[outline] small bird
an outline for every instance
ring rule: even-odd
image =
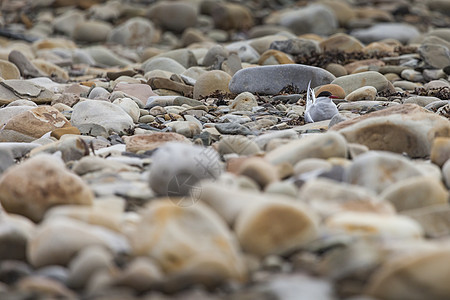
[[[332,98],[337,98],[332,93],[328,91],[324,91],[319,94],[317,100],[312,89],[310,87],[311,80],[308,85],[307,94],[306,106],[305,113],[305,121],[308,123],[316,122],[330,119],[336,114],[338,114],[338,110],[337,107],[332,100]]]

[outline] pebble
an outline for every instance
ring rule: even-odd
[[[207,178],[217,178],[222,172],[222,167],[217,152],[212,149],[200,147],[178,142],[172,142],[159,147],[152,157],[153,161],[150,169],[149,182],[151,188],[159,195],[167,195],[173,197],[181,197],[186,196],[195,191],[190,191],[190,188],[200,180]]]
[[[239,215],[235,223],[237,237],[241,245],[245,251],[254,255],[261,257],[269,255],[282,255],[306,244],[310,242],[316,238],[318,234],[318,220],[314,213],[307,207],[298,202],[278,197],[271,201],[265,201],[247,206]],[[278,226],[271,226],[276,223]],[[291,220],[297,220],[295,223]]]
[[[311,86],[314,87],[319,85],[328,84],[335,80],[335,76],[323,69],[299,64],[289,64],[285,65],[266,66],[242,69],[235,74],[233,76],[230,83],[230,91],[233,93],[239,93],[246,92],[262,94],[278,94],[282,89],[286,88],[290,85],[294,86],[300,90],[306,90],[309,81],[311,80]]]
[[[72,125],[78,128],[82,133],[88,133],[93,130],[95,126],[99,126],[104,129],[106,133],[113,132],[119,133],[129,129],[134,125],[133,120],[128,114],[117,105],[106,101],[90,100],[85,100],[87,101],[80,102],[74,106],[71,118]]]
[[[347,144],[342,135],[331,132],[323,134],[292,141],[269,152],[264,156],[268,161],[273,164],[290,163],[292,166],[303,159],[312,158],[345,157],[347,152]]]
[[[309,1],[197,1],[4,0],[1,13],[0,82],[0,245],[0,298],[184,299],[256,299],[446,299],[445,262],[450,231],[448,196],[450,186],[449,131],[450,18],[446,1]],[[316,96],[323,91],[331,91],[339,113],[329,120],[304,124],[306,92],[309,82]],[[37,171],[27,169],[38,160]],[[16,170],[24,170],[14,180]]]
[[[195,83],[193,91],[193,95],[194,99],[198,99],[203,96],[203,97],[208,96],[213,93],[217,91],[224,93],[229,93],[230,91],[228,86],[231,79],[231,76],[225,72],[220,70],[214,70],[203,74],[199,76]]]
[[[365,86],[355,90],[346,96],[345,99],[348,101],[356,101],[365,100],[372,101],[376,99],[377,91],[376,87],[370,86]]]
[[[331,130],[337,130],[345,137],[348,142],[366,145],[370,150],[384,150],[399,153],[407,153],[413,157],[424,157],[429,155],[434,137],[440,135],[447,136],[446,132],[450,131],[450,123],[444,118],[434,114],[430,114],[424,109],[414,104],[406,104],[402,105],[398,105],[365,115],[341,122],[332,127]],[[383,136],[383,141],[373,138],[376,136]],[[427,120],[425,123],[419,120]],[[417,123],[421,123],[419,128]]]
[[[395,154],[390,152],[378,151],[370,151],[356,157],[350,167],[345,170],[345,174],[346,182],[357,185],[363,186],[372,191],[380,193],[393,184],[402,180],[417,176],[424,175],[424,172],[420,169],[411,161],[399,154]],[[384,175],[389,173],[389,177]]]
[[[343,76],[337,78],[332,81],[331,84],[335,84],[341,86],[344,90],[346,95],[347,95],[359,88],[366,86],[368,82],[369,85],[374,87],[377,91],[381,91],[389,89],[389,83],[387,79],[381,74],[375,71],[369,71],[365,72]]]
[[[56,158],[49,155],[39,155],[22,164],[8,169],[3,175],[0,182],[1,197],[0,200],[3,208],[8,212],[23,215],[36,222],[42,219],[47,209],[55,205],[68,204],[91,205],[93,198],[93,194],[87,186],[79,177],[74,175],[65,169],[63,163]],[[38,181],[34,180],[36,175],[42,179]]]
[[[142,219],[137,223],[135,231],[129,236],[134,252],[138,255],[153,258],[169,278],[170,290],[177,291],[194,284],[201,284],[205,286],[213,287],[224,280],[231,279],[240,282],[244,281],[246,276],[246,269],[242,263],[243,258],[229,229],[216,213],[206,206],[200,203],[187,209],[174,205],[172,201],[167,200],[154,201],[141,211]],[[197,226],[190,226],[193,222]]]
[[[448,191],[446,190],[441,182],[432,177],[426,176],[418,176],[398,181],[384,190],[380,196],[382,198],[392,203],[395,207],[396,211],[400,212],[410,210],[421,208],[428,206],[443,204],[447,204],[448,195]]]

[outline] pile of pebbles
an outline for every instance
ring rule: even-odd
[[[177,1],[87,0],[3,0],[0,5],[0,206],[0,299],[436,299],[449,299],[447,258],[450,262],[450,80],[450,0],[230,1],[196,0]],[[322,90],[333,93],[339,113],[328,120],[309,123],[304,121],[306,90],[309,83],[317,96]]]

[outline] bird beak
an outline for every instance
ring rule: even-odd
[[[334,95],[330,95],[332,96],[330,96],[328,97],[334,99],[338,99],[340,98]]]

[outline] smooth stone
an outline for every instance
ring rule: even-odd
[[[334,63],[330,63],[325,67],[325,71],[326,70],[335,76],[336,78],[339,77],[343,76],[348,75],[348,73],[346,69],[342,65]]]
[[[297,176],[305,174],[314,174],[318,173],[322,171],[328,171],[332,169],[332,164],[326,160],[325,159],[313,158],[308,158],[298,161],[293,167],[293,174]]]
[[[254,133],[246,126],[242,125],[238,123],[232,122],[234,123],[216,123],[215,125],[215,129],[222,134],[239,135],[251,135]]]
[[[407,98],[402,102],[406,104],[407,103],[416,104],[422,107],[424,107],[432,103],[440,100],[440,99],[436,97],[426,96],[415,96]]]
[[[130,262],[118,276],[114,281],[114,285],[129,287],[134,290],[139,292],[143,292],[154,289],[160,285],[163,281],[164,275],[160,269],[158,265],[153,259],[146,257],[136,257]]]
[[[68,136],[58,141],[53,142],[31,150],[30,155],[32,157],[43,153],[47,153],[52,154],[56,152],[59,152],[63,161],[65,162],[74,161],[78,160],[84,156],[89,155],[89,151],[87,143],[81,137],[73,136]]]
[[[168,71],[172,73],[179,74],[181,74],[186,71],[186,68],[174,59],[167,57],[155,57],[149,59],[143,63],[141,67],[144,71],[146,73],[155,70],[159,70]]]
[[[113,104],[117,105],[125,111],[132,119],[134,123],[137,123],[140,116],[140,109],[136,102],[129,98],[120,98],[113,101]]]
[[[394,215],[395,211],[391,205],[375,195],[374,193],[364,188],[358,186],[337,182],[330,179],[318,178],[307,181],[300,189],[298,198],[309,204],[312,209],[319,213],[321,217],[325,219],[338,213],[343,212],[359,212],[364,213],[389,214]]]
[[[246,156],[256,154],[261,152],[261,151],[257,144],[253,140],[241,135],[233,135],[229,136],[223,136],[217,145],[217,150],[220,155],[224,155],[232,153],[235,153],[239,155]]]
[[[444,87],[450,88],[450,83],[446,81],[442,80],[434,80],[427,82],[424,86],[424,88],[427,90],[429,90],[442,88],[446,88]]]
[[[422,73],[411,69],[405,69],[407,70],[403,70],[400,75],[403,79],[414,82],[420,82],[424,80]]]
[[[78,103],[74,106],[71,118],[72,125],[78,128],[83,132],[80,128],[82,126],[95,126],[95,125],[103,127],[108,132],[116,132],[118,133],[123,132],[133,127],[133,119],[123,110],[118,106],[109,102],[96,100],[86,100]]]
[[[153,57],[154,58],[166,57],[174,60],[181,64],[181,65],[187,69],[194,66],[197,66],[198,62],[193,50],[187,49],[182,49],[184,48],[180,49],[177,49],[165,52],[164,52]]]
[[[27,218],[19,215],[3,213],[0,219],[0,241],[2,246],[0,249],[0,256],[2,261],[9,260],[15,260],[26,261],[26,248],[29,240],[35,231],[35,224]]]
[[[203,58],[202,63],[202,65],[207,66],[217,65],[221,63],[227,59],[229,54],[227,50],[221,45],[214,45],[214,46],[210,48]]]
[[[35,59],[31,61],[42,73],[47,75],[47,76],[52,78],[55,80],[57,80],[65,82],[65,81],[69,80],[69,75],[67,71],[55,64],[44,60],[42,59]]]
[[[290,9],[280,14],[279,19],[277,23],[282,26],[289,28],[294,34],[299,35],[309,33],[313,33],[319,35],[328,35],[337,29],[338,23],[333,11],[327,6],[319,4],[312,4],[299,9]]]
[[[370,151],[354,158],[353,162],[345,171],[345,181],[351,184],[362,186],[378,194],[382,192],[391,185],[403,180],[413,177],[424,175],[424,172],[416,165],[411,161],[399,154],[381,151]],[[385,175],[389,173],[389,177]]]
[[[377,72],[373,71],[369,71],[360,73],[343,76],[337,78],[332,81],[331,84],[335,84],[341,86],[344,90],[347,95],[357,89],[361,87],[367,86],[371,86],[376,87],[377,91],[381,91],[389,88],[389,81],[381,74]]]
[[[191,27],[195,27],[198,17],[198,13],[196,7],[190,3],[178,2],[158,2],[158,3],[151,4],[146,13],[146,16],[150,19],[157,24],[161,26],[166,30],[175,31],[173,32],[181,33],[186,29]]]
[[[136,98],[140,100],[143,106],[147,101],[150,96],[156,96],[156,95],[148,84],[140,84],[126,83],[118,82],[114,88],[114,91],[119,91]]]
[[[244,160],[238,170],[238,175],[247,176],[253,180],[263,189],[270,184],[279,180],[278,171],[275,166],[269,163],[265,159],[258,157],[252,157]]]
[[[285,180],[283,181],[276,181],[269,184],[265,187],[264,192],[269,194],[273,194],[287,196],[294,198],[297,198],[298,194],[298,189],[296,185],[293,183]]]
[[[448,161],[442,166],[442,172],[445,184],[446,184],[447,188],[450,188],[450,160],[446,160]]]
[[[311,86],[314,87],[320,85],[328,84],[335,79],[334,75],[323,69],[311,66],[296,64],[289,64],[285,65],[266,66],[247,68],[240,70],[234,74],[229,85],[231,93],[236,93],[249,92],[253,94],[276,94],[288,86],[292,86],[300,90],[306,90],[309,82],[311,81]]]
[[[239,41],[227,45],[225,46],[226,50],[230,53],[237,53],[238,56],[242,63],[243,62],[253,64],[257,63],[260,57],[260,55],[258,51],[250,45],[248,41]]]
[[[319,44],[321,51],[325,52],[326,51],[341,51],[349,53],[353,52],[362,51],[364,46],[360,41],[353,37],[346,34],[341,33],[337,33],[322,41]]]
[[[214,22],[214,27],[219,29],[226,30],[239,30],[237,31],[249,30],[254,24],[254,18],[253,13],[250,8],[244,5],[239,3],[216,2],[210,12],[212,18]]]
[[[298,38],[293,39],[279,40],[273,41],[270,45],[270,49],[278,50],[291,55],[310,55],[314,53],[320,53],[321,50],[317,43],[311,40]]]
[[[0,109],[0,124],[3,125],[7,123],[10,119],[20,114],[29,110],[33,109],[33,106],[7,106]],[[17,100],[13,102],[20,101],[21,100]]]
[[[0,60],[0,77],[6,80],[11,79],[20,79],[20,72],[16,65],[8,61],[4,60]]]
[[[9,53],[8,58],[8,60],[15,65],[16,65],[19,70],[21,75],[25,78],[32,77],[41,77],[46,76],[41,72],[31,63],[31,62],[27,56],[26,56],[21,52],[17,50],[13,50]]]
[[[181,106],[185,104],[191,106],[191,107],[195,107],[200,106],[206,104],[202,102],[197,100],[185,97],[176,97],[173,102],[173,105],[176,105]]]
[[[96,64],[103,66],[107,66],[114,67],[114,66],[123,67],[130,65],[131,61],[127,59],[120,57],[116,54],[107,48],[102,46],[94,46],[82,49],[88,54],[90,58],[94,60]]]
[[[174,122],[167,123],[166,126],[172,129],[172,131],[182,135],[188,138],[191,138],[201,133],[202,128],[203,127],[196,122],[190,121],[172,121]]]
[[[37,229],[35,234],[28,243],[27,252],[28,262],[35,267],[41,267],[51,265],[68,265],[75,255],[87,247],[96,245],[104,247],[114,253],[130,253],[130,246],[125,237],[104,227],[90,225],[84,222],[78,220],[66,218],[54,218],[42,223]]]
[[[280,196],[271,196],[271,200],[250,204],[243,209],[236,219],[235,228],[235,232],[242,248],[248,253],[261,257],[269,255],[282,255],[299,248],[317,238],[318,232],[318,218],[308,207],[298,202],[286,199]],[[277,227],[272,225],[277,223]]]
[[[431,146],[435,137],[448,137],[450,130],[450,123],[444,118],[428,111],[414,104],[403,104],[377,111],[339,123],[329,129],[340,132],[346,139],[349,143],[358,143],[366,146],[373,150],[384,150],[399,153],[407,152],[411,157],[424,157],[429,155],[431,150]],[[378,136],[383,137],[381,142]]]
[[[168,199],[160,201],[153,201],[140,212],[142,218],[136,225],[135,231],[129,237],[135,254],[139,256],[150,257],[155,260],[167,276],[168,283],[167,288],[174,291],[196,284],[201,284],[207,287],[212,287],[226,280],[233,280],[243,283],[246,279],[246,268],[236,240],[223,220],[212,210],[200,202],[189,208],[178,207]]]
[[[450,233],[449,215],[450,211],[450,206],[446,203],[442,204],[427,206],[420,208],[401,212],[404,214],[414,219],[421,225],[424,230],[426,236],[432,238],[443,238]]]
[[[104,42],[106,41],[108,36],[113,28],[111,24],[106,22],[93,20],[89,20],[82,22],[78,23],[73,30],[72,34],[72,38],[78,41],[85,42],[93,43]]]
[[[11,152],[12,156],[16,159],[22,157],[28,153],[33,149],[40,146],[40,144],[34,143],[11,142],[10,142],[4,142],[0,143],[0,151],[4,151]]]
[[[136,153],[157,149],[158,148],[169,142],[175,142],[190,143],[190,141],[184,136],[180,134],[172,132],[156,132],[151,134],[136,134],[132,136],[124,136],[123,138],[126,144],[126,151]]]
[[[383,214],[356,212],[340,212],[330,217],[326,220],[325,225],[333,234],[347,234],[359,236],[376,237],[387,239],[420,239],[423,235],[423,230],[420,225],[420,224],[411,218],[405,216],[392,214]]]
[[[431,147],[430,160],[435,164],[440,167],[442,167],[450,158],[450,138],[448,137],[438,137],[434,139],[434,140]]]
[[[368,112],[379,111],[384,109],[390,107],[400,106],[401,104],[396,102],[384,101],[374,101],[358,100],[360,101],[348,102],[342,102],[337,105],[339,111],[347,111]],[[353,114],[349,117],[340,114],[334,116],[330,122],[329,128],[331,128],[338,123],[360,116],[356,114]]]
[[[323,134],[311,136],[292,141],[273,150],[265,154],[265,157],[270,163],[275,164],[290,163],[293,167],[297,162],[307,158],[324,158],[324,159],[332,157],[346,157],[347,153],[347,144],[342,135],[332,132],[328,132]]]
[[[359,40],[364,43],[369,43],[379,41],[386,39],[394,39],[406,45],[410,40],[419,36],[420,32],[413,26],[408,24],[396,23],[380,23],[364,29],[359,29],[353,30],[350,34]]]
[[[254,138],[253,141],[254,142],[263,150],[265,149],[267,144],[272,140],[281,138],[284,139],[297,139],[298,135],[296,131],[292,129],[286,129],[284,130],[275,131],[267,132],[263,133]]]
[[[380,197],[393,204],[397,212],[422,208],[428,206],[447,203],[449,194],[448,192],[441,182],[432,177],[426,176],[419,176],[402,180],[395,183],[386,188],[380,195]]]
[[[434,68],[441,69],[450,65],[450,52],[449,48],[442,45],[432,44],[423,44],[418,48],[418,52],[425,63]]]
[[[75,10],[69,10],[60,15],[56,17],[52,20],[52,25],[55,31],[60,32],[66,35],[67,36],[72,36],[74,30],[78,23],[84,22],[85,20],[85,14],[78,10],[73,9]]]
[[[5,147],[0,147],[0,175],[6,171],[9,168],[15,164],[15,161],[13,156],[13,152],[9,148]]]
[[[105,269],[114,269],[114,259],[111,253],[105,249],[99,246],[91,246],[81,250],[71,261],[69,265],[69,275],[67,285],[68,286],[73,289],[83,289],[88,283],[92,278],[95,273]]]
[[[365,60],[354,61],[356,62],[349,63],[344,66],[345,68],[349,74],[359,73],[362,71],[369,70],[373,70],[377,71],[380,67],[384,66],[385,64],[382,60],[376,59],[363,59]]]
[[[218,70],[214,70],[206,73],[200,76],[197,80],[194,86],[193,96],[196,100],[202,97],[208,96],[218,90],[219,92],[226,93],[230,93],[229,84],[232,78],[230,75],[223,71]]]
[[[146,19],[139,17],[135,17],[130,19],[129,19],[124,23],[112,29],[109,33],[107,39],[108,41],[130,47],[143,46],[149,46],[153,42],[153,38],[155,34],[155,30],[152,22]]]
[[[344,92],[343,88],[338,85],[332,84],[327,84],[322,86],[315,92],[315,96],[318,97],[318,96],[321,92],[326,91],[331,92],[331,94],[337,97],[339,98],[337,99],[345,99],[346,97],[345,90]]]
[[[239,111],[251,111],[253,108],[258,106],[258,104],[255,96],[252,94],[248,92],[244,92],[242,93],[241,93],[237,96],[236,97],[229,106],[231,107],[229,108]]]
[[[277,50],[270,49],[261,54],[261,55],[258,61],[259,66],[260,65],[272,65],[289,64],[293,64],[295,63],[290,56],[282,52]]]
[[[75,162],[72,169],[77,175],[82,176],[86,174],[101,171],[106,172],[112,172],[116,173],[122,171],[127,171],[131,172],[136,170],[136,169],[125,164],[120,162],[108,160],[104,158],[97,156],[86,156]],[[110,152],[104,155],[119,155],[126,150],[125,148],[118,150],[113,150],[114,146],[106,148]],[[75,211],[72,207],[70,213]],[[119,144],[120,148],[125,145]],[[110,153],[112,152],[119,152],[117,153]],[[96,153],[101,152],[100,150]],[[98,155],[102,155],[101,153]]]
[[[108,100],[110,96],[111,95],[109,91],[102,87],[98,86],[96,86],[89,92],[88,99],[95,99],[104,100]]]
[[[445,265],[449,258],[450,251],[447,245],[445,244],[437,248],[421,251],[407,255],[397,257],[397,259],[388,260],[371,276],[366,289],[368,295],[380,299],[385,299],[389,300],[394,299],[445,299],[450,292],[449,286],[443,279],[447,271]],[[409,284],[409,282],[414,282],[414,284]],[[424,286],[428,287],[423,290]]]
[[[395,81],[393,84],[394,87],[404,89],[402,90],[412,91],[416,89],[417,88],[421,87],[421,84],[419,83],[412,82],[408,81],[400,80],[399,81]]]
[[[16,283],[16,287],[18,291],[25,294],[29,294],[42,295],[42,297],[49,298],[77,299],[76,293],[69,289],[62,283],[54,279],[48,278],[41,275],[32,275],[23,278]]]
[[[210,178],[216,178],[222,173],[222,168],[218,153],[214,149],[200,147],[178,142],[168,143],[160,147],[152,156],[152,163],[150,168],[149,183],[150,187],[159,195],[168,195],[172,197],[182,196],[187,196],[192,191],[189,189],[201,179]]]
[[[66,170],[62,161],[58,161],[55,157],[48,155],[40,155],[29,159],[25,162],[19,165],[9,168],[3,175],[0,181],[0,188],[1,192],[0,200],[4,209],[9,212],[23,215],[36,222],[42,219],[47,209],[55,205],[68,204],[91,205],[93,198],[93,194],[86,184],[77,176]],[[35,181],[36,176],[42,180]]]
[[[71,126],[68,120],[56,109],[50,106],[40,106],[38,107],[32,108],[16,115],[9,119],[3,127],[0,133],[0,141],[5,142],[31,142],[39,138],[46,133],[56,129],[69,127]]]
[[[345,99],[348,101],[352,101],[367,100],[371,101],[375,100],[377,94],[377,90],[375,87],[371,86],[365,86],[355,90],[346,96]]]

